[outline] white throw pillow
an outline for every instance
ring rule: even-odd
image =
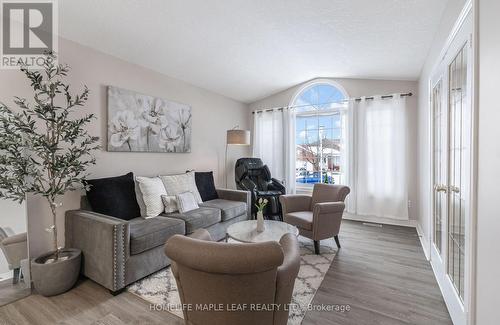
[[[172,213],[179,210],[178,209],[178,208],[176,196],[174,196],[162,195],[162,199],[164,206],[165,210],[165,213]]]
[[[182,193],[191,191],[197,203],[202,203],[202,200],[196,185],[194,170],[183,174],[159,176],[161,179],[166,190],[168,196],[175,196]]]
[[[183,192],[185,193],[177,194],[176,196],[178,208],[180,213],[184,213],[199,208],[198,204],[192,192]]]
[[[167,194],[163,183],[159,177],[155,177],[151,178],[147,177],[135,177],[135,180],[138,186],[136,186],[140,190],[135,192],[138,199],[141,210],[141,217],[148,218],[155,217],[159,215],[164,211],[164,207],[162,199],[162,195],[166,195]]]

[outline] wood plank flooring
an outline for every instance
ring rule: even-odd
[[[343,220],[340,238],[342,246],[335,259],[313,301],[313,305],[326,304],[350,305],[350,312],[324,311],[309,311],[302,324],[341,324],[345,325],[384,324],[452,324],[429,265],[425,259],[415,229],[395,226],[371,227],[358,222]],[[34,295],[0,308],[0,325],[47,324],[71,325],[75,324],[110,325],[133,324],[184,324],[181,319],[167,312],[150,310],[149,303],[132,294],[126,292],[114,297],[103,288],[89,280],[82,280],[75,289],[60,296],[48,298]]]
[[[0,306],[6,305],[15,301],[21,299],[30,295],[31,289],[26,286],[21,280],[16,284],[12,284],[12,278],[0,280]],[[1,325],[1,319],[0,322]]]
[[[313,305],[324,304],[350,305],[350,312],[308,312],[302,324],[340,324],[345,325],[384,324],[452,324],[451,320],[429,263],[425,258],[415,228],[384,225],[380,228],[353,221],[343,221],[340,236],[341,247],[313,300]]]
[[[114,297],[104,288],[90,280],[83,280],[73,289],[65,294],[48,298],[37,295],[33,295],[0,308],[0,325],[47,325],[51,324],[66,325],[115,325],[132,324],[136,325],[143,324],[159,325],[170,324],[184,324],[183,320],[174,315],[164,311],[156,311],[150,310],[149,303],[131,293],[125,292]]]

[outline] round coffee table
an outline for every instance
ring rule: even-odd
[[[298,237],[299,232],[298,228],[292,225],[279,221],[264,220],[265,228],[264,232],[257,232],[256,228],[257,222],[256,220],[246,220],[231,225],[227,228],[226,239],[230,238],[240,242],[249,243],[253,243],[269,241],[279,241],[284,234],[291,233]]]

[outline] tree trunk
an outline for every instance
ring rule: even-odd
[[[52,218],[52,226],[53,244],[52,242],[54,253],[54,257],[56,261],[59,257],[58,241],[57,230],[57,207],[55,202],[53,199],[49,199],[49,204],[51,208]]]

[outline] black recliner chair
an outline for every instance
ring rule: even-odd
[[[281,205],[279,201],[279,196],[285,194],[286,192],[285,188],[281,182],[274,178],[272,178],[269,168],[264,164],[260,158],[241,158],[237,160],[235,167],[235,180],[238,189],[243,190],[250,191],[252,199],[252,215],[256,215],[257,208],[256,208],[255,204],[259,198],[263,198],[268,199],[269,202],[266,207],[263,214],[268,219],[277,219],[282,220],[282,212]]]

